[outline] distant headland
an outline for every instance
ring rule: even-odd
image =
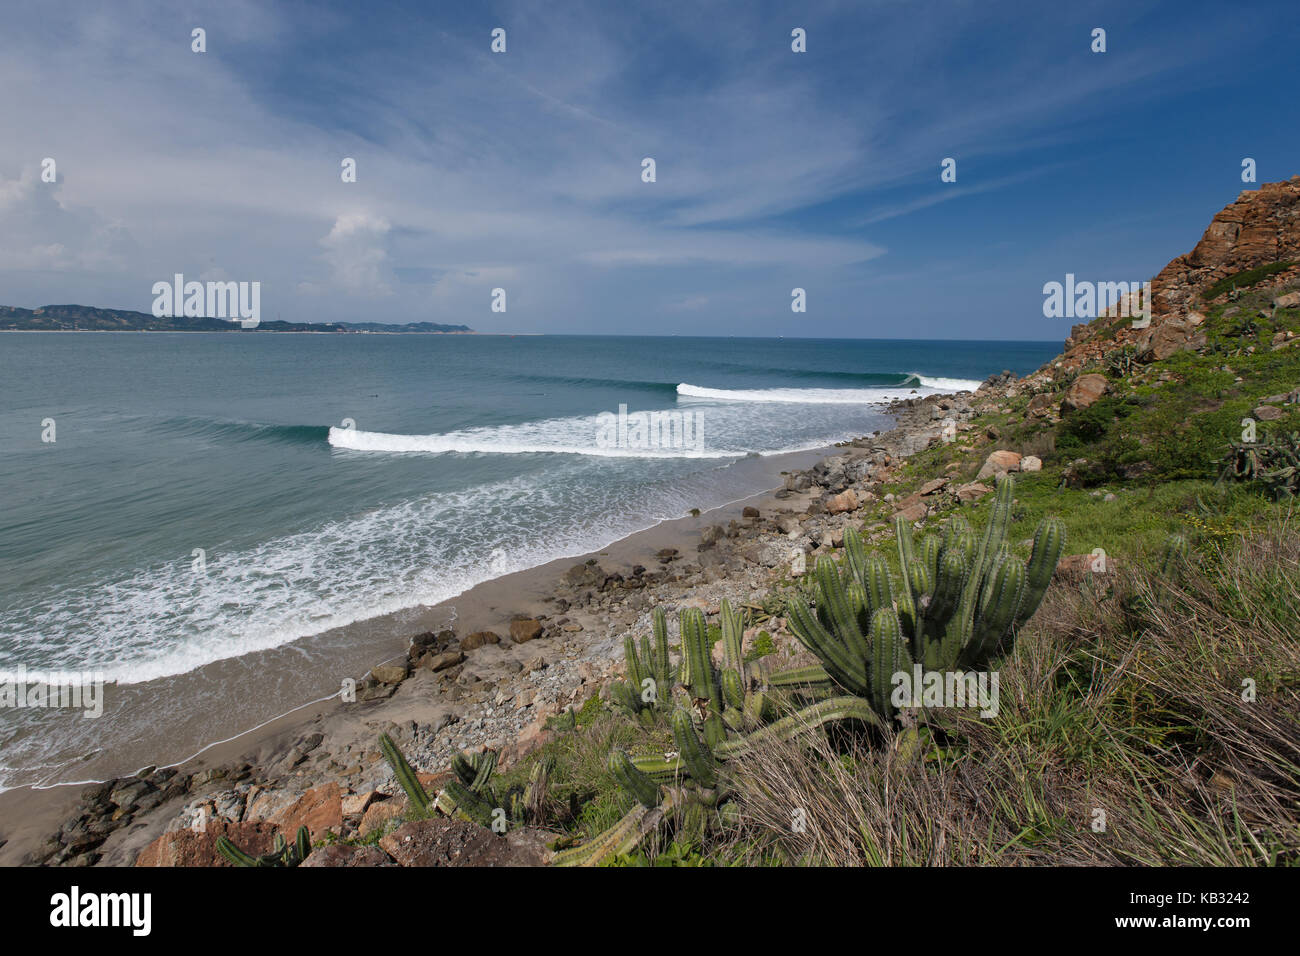
[[[422,322],[404,324],[335,322],[321,323],[262,321],[254,328],[242,329],[239,322],[224,319],[171,316],[156,317],[152,314],[127,310],[107,309],[78,305],[46,305],[33,310],[0,305],[0,331],[110,331],[205,332],[233,331],[380,334],[476,334],[469,326]]]

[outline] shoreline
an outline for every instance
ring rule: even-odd
[[[775,485],[696,514],[662,521],[618,539],[595,551],[555,558],[536,566],[489,579],[435,605],[417,606],[357,624],[402,629],[402,636],[395,640],[363,641],[351,653],[367,662],[353,669],[354,676],[367,673],[367,668],[400,659],[412,636],[451,623],[460,635],[494,630],[507,645],[510,617],[526,613],[553,622],[565,616],[547,606],[569,570],[592,560],[613,573],[628,572],[639,565],[650,565],[664,548],[697,557],[701,530],[718,522],[736,521],[747,507],[770,505],[782,487]],[[274,761],[311,724],[336,722],[343,707],[336,689],[324,696],[260,718],[254,724],[200,746],[191,753],[164,764],[142,766],[134,772],[173,771],[190,777],[224,766]],[[0,865],[21,864],[74,811],[85,795],[108,782],[130,778],[130,771],[121,777],[41,786],[23,785],[0,792]],[[615,647],[621,658],[621,641],[599,640],[592,631],[568,632],[560,624],[535,644],[513,646],[546,650],[547,639],[570,633],[582,634],[586,647],[565,646],[576,655],[567,662],[577,666],[594,656],[607,660]],[[763,461],[775,472],[799,474],[843,450],[840,445],[779,454]],[[265,658],[278,652],[286,659],[297,656],[296,647],[311,637],[247,657]],[[513,656],[489,645],[488,655],[499,658],[490,669],[500,671]],[[370,719],[391,709],[391,699],[365,705]],[[105,854],[104,865],[129,863],[119,853]],[[243,668],[243,657],[205,666]],[[881,410],[896,424],[895,402]],[[139,850],[138,839],[131,839],[124,849]],[[425,702],[425,709],[439,710],[439,701]],[[155,827],[146,824],[146,833],[155,834]],[[376,647],[386,643],[390,654]]]

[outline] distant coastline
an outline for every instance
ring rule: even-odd
[[[34,309],[0,305],[0,331],[165,332],[263,332],[333,334],[478,334],[468,326],[425,322],[398,324],[368,322],[362,323],[329,322],[325,323],[286,322],[278,320],[261,322],[254,328],[241,328],[239,322],[214,318],[156,316],[138,311],[107,309],[77,305],[47,305]]]

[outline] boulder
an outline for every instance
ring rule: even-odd
[[[409,666],[406,660],[396,663],[387,663],[374,666],[371,670],[371,676],[377,681],[384,684],[399,684],[409,676]]]
[[[1073,382],[1067,390],[1061,402],[1061,409],[1063,413],[1088,407],[1094,403],[1106,393],[1110,384],[1102,374],[1089,374],[1081,376]]]
[[[468,821],[452,819],[427,819],[406,823],[380,839],[378,846],[402,867],[452,867],[545,866],[552,854],[545,848],[545,834],[530,828],[516,828],[502,836]]]
[[[1009,472],[1017,471],[1022,457],[1019,453],[1007,450],[998,450],[989,454],[976,476],[978,480],[985,479]]]
[[[473,650],[488,644],[498,644],[501,638],[493,632],[489,631],[479,631],[467,635],[460,640],[460,649],[466,651]]]
[[[956,493],[957,498],[963,503],[970,503],[991,492],[993,489],[986,485],[980,482],[973,482],[963,485],[957,488]]]
[[[902,508],[896,512],[896,517],[901,517],[910,523],[914,523],[923,519],[928,513],[928,507],[923,503],[917,501]]]
[[[269,823],[259,822],[232,823],[219,818],[210,819],[202,831],[187,828],[168,831],[139,852],[135,861],[136,867],[195,867],[232,866],[216,849],[217,838],[224,836],[245,852],[255,856],[272,851],[277,828]]]
[[[389,856],[376,846],[355,846],[344,844],[336,844],[315,849],[300,866],[305,867],[375,867],[396,865]]]
[[[363,837],[377,830],[384,828],[391,820],[402,817],[406,812],[409,806],[408,800],[404,795],[385,800],[373,802],[365,811],[358,827],[359,834]]]
[[[331,783],[308,791],[295,802],[271,818],[270,822],[288,834],[296,834],[299,827],[306,826],[314,840],[323,837],[328,830],[341,835],[343,823],[342,794],[338,782]]]
[[[1275,421],[1284,417],[1285,413],[1283,409],[1268,405],[1262,405],[1255,408],[1252,413],[1253,417],[1261,421]]]
[[[1274,309],[1291,308],[1300,307],[1300,291],[1293,291],[1273,297],[1272,304]]]
[[[949,478],[935,478],[923,484],[918,493],[921,496],[929,496],[943,489],[949,482]]]
[[[1041,459],[1035,456],[1025,456],[1020,460],[1019,469],[1022,473],[1035,472],[1041,471],[1043,465]]]
[[[860,507],[858,499],[853,489],[848,489],[831,497],[827,503],[827,511],[832,514],[839,514],[854,511]]]
[[[517,644],[529,642],[541,636],[543,629],[541,622],[530,618],[511,621],[509,628],[511,638]]]
[[[445,670],[465,661],[465,654],[459,650],[452,650],[437,654],[427,653],[420,661],[420,667],[435,672]]]

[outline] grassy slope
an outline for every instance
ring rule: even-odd
[[[1111,572],[1055,586],[1001,668],[1003,711],[990,721],[955,712],[933,713],[920,734],[865,737],[814,735],[796,745],[774,745],[731,765],[742,821],[724,824],[715,815],[707,834],[655,836],[622,863],[672,865],[715,863],[1068,864],[1259,864],[1300,862],[1300,541],[1295,531],[1292,499],[1273,502],[1255,485],[1217,482],[1218,460],[1260,399],[1300,388],[1300,346],[1271,352],[1272,334],[1287,329],[1300,333],[1300,309],[1260,318],[1267,296],[1258,292],[1207,314],[1208,354],[1183,353],[1124,374],[1098,367],[1112,381],[1112,395],[1052,426],[1026,415],[1029,392],[1005,402],[952,444],[938,445],[909,459],[884,489],[903,496],[938,474],[970,481],[990,449],[1005,448],[1039,454],[1044,470],[1019,476],[1012,540],[1023,557],[1038,519],[1056,513],[1068,527],[1070,554],[1106,550]],[[592,698],[570,729],[506,775],[508,782],[523,782],[536,758],[556,760],[546,823],[582,841],[614,823],[631,804],[604,768],[611,747],[650,753],[673,749],[667,729],[638,727]],[[1171,532],[1184,533],[1192,543],[1191,564],[1173,581],[1155,573],[1156,555]],[[892,536],[880,530],[893,508],[880,502],[861,515],[893,565]],[[979,528],[988,509],[987,500],[974,506],[940,505],[925,521],[929,530],[959,510]],[[1260,424],[1260,437],[1300,430],[1300,406],[1288,406],[1284,420]],[[796,809],[808,814],[807,832],[794,836],[788,822]],[[1255,701],[1242,702],[1243,680],[1255,689]],[[995,443],[984,436],[990,424],[1001,433]]]

